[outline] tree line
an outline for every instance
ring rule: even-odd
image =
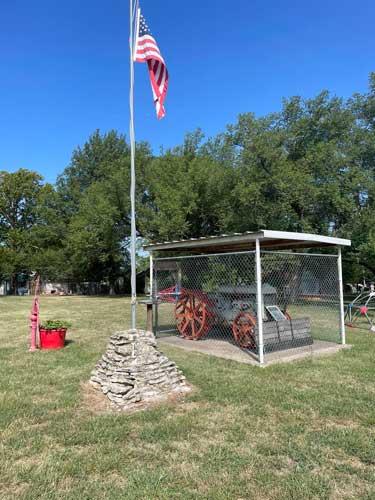
[[[136,144],[137,204],[137,228],[141,239],[149,241],[159,241],[252,230],[263,228],[317,233],[351,238],[354,246],[346,252],[346,280],[358,281],[363,275],[373,278],[375,269],[375,72],[370,75],[368,91],[345,100],[325,91],[310,100],[297,97],[283,100],[281,111],[258,117],[251,113],[240,114],[236,122],[215,137],[205,138],[201,130],[187,133],[182,144],[154,156],[148,143],[142,142]],[[84,145],[73,151],[71,160],[54,185],[45,182],[37,172],[21,169],[13,173],[0,171],[0,280],[9,279],[15,291],[20,275],[40,274],[44,279],[74,281],[105,281],[113,285],[119,277],[129,277],[130,197],[130,149],[125,137],[114,131],[102,134],[97,129]]]

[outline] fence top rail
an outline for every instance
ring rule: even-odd
[[[222,253],[217,253],[201,254],[178,256],[163,257],[159,257],[153,258],[154,262],[160,261],[175,260],[188,259],[197,258],[201,258],[205,257],[206,258],[220,256],[240,255],[244,255],[246,254],[251,255],[255,255],[255,250],[251,250],[251,251],[232,252]]]
[[[286,255],[301,256],[322,257],[338,258],[338,254],[326,254],[299,252],[278,251],[262,250],[261,249],[261,254],[271,254]]]

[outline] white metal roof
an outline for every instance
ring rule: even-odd
[[[145,251],[186,251],[194,253],[214,253],[249,250],[253,248],[257,239],[260,241],[261,247],[290,249],[295,248],[305,248],[335,246],[351,246],[351,240],[314,234],[279,231],[265,230],[261,230],[256,232],[248,232],[242,233],[226,234],[201,238],[193,238],[185,240],[174,241],[151,244],[144,247]]]

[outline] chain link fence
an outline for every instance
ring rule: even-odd
[[[178,335],[186,339],[199,341],[213,339],[229,342],[259,358],[259,324],[257,312],[257,295],[255,252],[163,258],[154,260],[153,296],[159,300],[154,323],[157,336]],[[261,251],[262,285],[263,349],[265,355],[276,351],[309,345],[318,340],[339,342],[339,294],[337,256],[267,251]]]

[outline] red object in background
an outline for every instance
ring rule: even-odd
[[[52,330],[40,329],[39,333],[40,335],[40,348],[48,350],[57,349],[63,348],[65,344],[66,329]]]
[[[40,280],[38,275],[35,281],[34,299],[30,317],[30,347],[28,351],[33,352],[37,351],[37,340],[39,324],[39,306],[38,295]]]
[[[38,298],[36,295],[34,298],[33,306],[31,311],[30,320],[31,333],[30,348],[29,350],[32,352],[37,350],[37,337],[39,318],[39,305]]]

